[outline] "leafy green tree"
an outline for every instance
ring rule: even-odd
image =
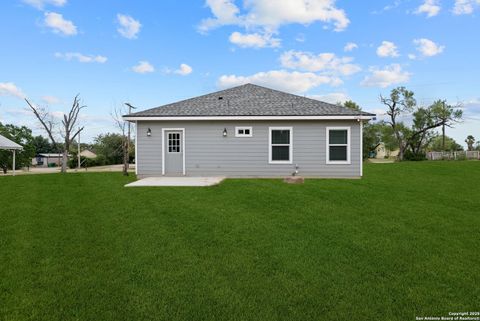
[[[447,136],[446,135],[444,139],[442,135],[438,135],[433,138],[429,144],[427,149],[431,151],[459,151],[463,150],[463,147],[454,140],[454,139]],[[444,146],[445,143],[445,148]]]
[[[123,150],[124,138],[122,134],[112,133],[108,133],[106,134],[101,134],[94,138],[94,143],[93,147],[98,157],[102,157],[105,161],[105,165],[119,164],[123,164]],[[134,157],[134,152],[135,148],[132,147],[129,157],[132,161]],[[132,140],[131,146],[134,146],[134,142]]]
[[[390,95],[385,97],[382,95],[380,96],[380,100],[383,104],[387,106],[387,112],[386,112],[390,119],[387,122],[391,127],[395,137],[397,141],[397,145],[399,149],[399,159],[403,160],[404,153],[407,146],[405,137],[404,132],[405,126],[397,119],[403,114],[408,113],[413,111],[416,105],[416,101],[414,97],[414,93],[408,90],[404,87],[398,87],[391,90]]]
[[[435,121],[441,123],[442,131],[443,145],[445,149],[445,127],[452,127],[453,123],[457,122],[461,120],[463,114],[463,110],[456,108],[460,106],[455,107],[447,104],[445,100],[438,100],[433,103],[434,104],[430,107]]]
[[[11,124],[4,125],[0,122],[0,134],[5,137],[23,146],[23,150],[16,152],[16,169],[23,167],[30,166],[32,158],[35,156],[35,149],[33,141],[32,131],[28,128],[24,126],[19,127]],[[11,170],[13,163],[13,152],[5,150],[0,150],[0,167],[5,174],[9,168]]]
[[[474,150],[475,139],[472,135],[468,135],[465,141],[466,142],[468,147],[468,151],[470,151]]]
[[[363,129],[363,155],[364,159],[369,157],[370,154],[375,151],[378,146],[383,143],[387,149],[392,150],[396,149],[396,141],[391,128],[387,123],[382,121],[375,123],[365,123]]]
[[[361,111],[361,107],[358,104],[351,100],[350,100],[343,102],[343,106],[349,109],[356,111]]]
[[[40,135],[38,136],[33,137],[33,143],[35,150],[36,153],[57,153],[58,151],[56,147],[53,144],[52,145],[48,139]]]
[[[447,105],[445,101],[441,100],[437,100],[430,106],[425,108],[417,107],[413,92],[408,90],[404,87],[399,87],[392,90],[388,97],[380,96],[381,102],[387,106],[387,114],[389,118],[388,122],[392,129],[396,139],[399,150],[399,159],[403,160],[405,152],[409,148],[412,155],[416,158],[415,154],[419,154],[425,147],[433,136],[431,130],[440,127],[444,130],[445,127],[452,127],[454,123],[459,122],[462,117],[462,111],[455,106]],[[411,127],[408,127],[404,124],[398,118],[408,113],[413,113],[413,123]]]

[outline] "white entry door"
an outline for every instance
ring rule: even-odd
[[[183,156],[184,152],[183,139],[183,131],[173,130],[166,130],[164,137],[164,143],[163,141],[165,147],[164,152],[164,174],[168,176],[178,176],[183,175],[183,162],[184,158]]]

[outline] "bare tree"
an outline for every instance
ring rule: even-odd
[[[74,141],[75,139],[84,128],[85,127],[78,128],[75,132],[74,130],[77,124],[79,114],[82,109],[86,107],[85,105],[81,105],[78,93],[74,98],[71,109],[68,114],[64,114],[61,122],[62,126],[59,131],[64,140],[63,145],[62,165],[61,172],[65,173],[67,169],[68,155],[70,146]],[[53,144],[57,149],[59,145],[56,140],[54,132],[57,126],[51,113],[45,108],[36,106],[30,102],[26,97],[25,99],[26,102],[47,133]]]
[[[129,162],[129,139],[126,134],[127,127],[127,123],[122,119],[122,115],[126,114],[126,110],[120,106],[119,107],[115,107],[111,115],[118,129],[121,131],[123,140],[122,143],[123,162],[123,166],[122,171],[124,176],[128,176]]]

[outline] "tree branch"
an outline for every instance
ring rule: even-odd
[[[46,115],[43,115],[43,118],[34,106],[29,102],[27,98],[24,99],[32,110],[37,119],[38,119],[46,131],[53,144],[56,146],[58,145],[52,133],[52,129],[53,125],[52,122],[49,122],[49,126],[48,127],[44,119]]]
[[[84,128],[85,127],[81,127],[78,131],[77,129],[77,132],[71,137],[70,142],[73,142],[76,137]]]

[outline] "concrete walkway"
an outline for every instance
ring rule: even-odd
[[[224,177],[148,177],[125,185],[125,187],[150,187],[161,186],[165,187],[170,186],[210,186],[218,184],[226,178]]]

